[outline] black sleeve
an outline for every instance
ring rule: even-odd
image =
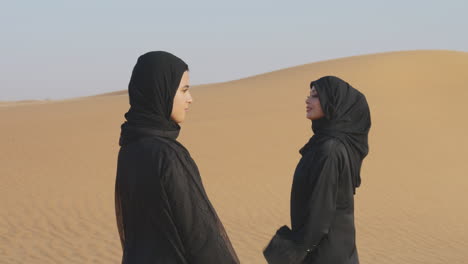
[[[312,177],[316,179],[308,204],[308,215],[304,226],[297,234],[301,239],[308,251],[313,251],[319,244],[323,237],[327,235],[336,212],[336,207],[338,184],[338,179],[343,167],[342,158],[339,149],[335,148],[327,151],[316,160],[317,166],[313,166],[308,177]]]
[[[342,157],[340,150],[334,147],[322,152],[309,162],[313,163],[309,172],[309,177],[316,180],[307,205],[308,215],[304,225],[301,229],[293,231],[286,226],[281,227],[277,232],[266,248],[263,253],[269,264],[284,263],[301,263],[308,253],[314,251],[324,236],[327,235],[335,214],[336,208],[337,189],[338,179],[342,169]]]

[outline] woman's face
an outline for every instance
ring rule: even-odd
[[[174,98],[173,107],[171,115],[171,119],[177,123],[181,123],[185,120],[185,116],[188,109],[193,100],[191,95],[189,91],[189,72],[185,71],[182,77],[177,91]]]
[[[325,116],[322,109],[319,99],[318,94],[314,86],[310,89],[310,94],[307,98],[305,102],[306,102],[306,118],[313,120],[319,119]]]

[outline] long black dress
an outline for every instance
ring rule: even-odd
[[[358,263],[358,259],[355,240],[353,186],[351,178],[351,172],[346,150],[343,144],[338,139],[323,137],[316,137],[311,140],[310,145],[302,151],[302,157],[295,171],[291,195],[291,218],[292,232],[300,234],[303,243],[310,252],[306,263]]]
[[[180,59],[171,54],[163,52],[152,52],[141,56],[135,66],[129,86],[129,91],[131,108],[126,115],[127,120],[122,126],[115,190],[115,199],[117,223],[123,250],[122,263],[127,264],[139,263],[189,264],[239,263],[225,230],[207,196],[197,167],[186,148],[181,145],[176,139],[181,128],[170,119],[173,99],[182,75],[187,68]]]
[[[368,154],[367,136],[370,126],[370,114],[365,96],[339,78],[328,76],[311,83],[316,87],[326,117],[313,121],[313,127],[314,135],[300,151],[302,157],[298,164],[294,174],[291,196],[291,229],[285,226],[279,229],[264,253],[269,263],[273,264],[288,263],[331,264],[355,264],[359,263],[355,237],[354,210],[354,196],[356,188],[360,186],[360,170],[363,158]]]

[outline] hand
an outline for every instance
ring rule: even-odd
[[[296,242],[292,238],[293,234],[290,228],[286,226],[282,226],[277,232],[263,252],[266,259],[269,264],[298,264],[303,262],[308,253],[307,249],[302,245]]]

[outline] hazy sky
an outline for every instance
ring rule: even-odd
[[[138,56],[150,50],[166,50],[180,57],[190,65],[192,84],[197,84],[228,81],[274,70],[322,60],[355,55],[388,51],[422,49],[444,49],[468,51],[468,0],[430,1],[395,0],[313,1],[254,1],[163,1],[91,1],[87,0],[75,1],[0,1],[0,101],[32,99],[58,99],[97,94],[126,89],[131,71]]]

